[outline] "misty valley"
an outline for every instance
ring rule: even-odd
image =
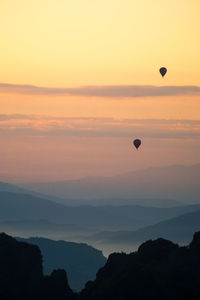
[[[33,279],[31,286],[23,291],[23,278],[31,269],[20,255],[20,263],[25,266],[19,278],[20,292],[14,288],[10,295],[8,289],[9,279],[1,272],[4,279],[1,287],[4,299],[26,299],[22,297],[37,299],[129,299],[135,294],[135,299],[145,299],[147,294],[139,291],[141,284],[139,277],[146,288],[150,289],[148,279],[151,275],[151,289],[157,289],[154,293],[150,290],[155,300],[160,298],[164,287],[156,278],[154,273],[158,269],[166,285],[174,269],[178,271],[174,275],[178,286],[171,286],[173,293],[177,293],[177,299],[198,299],[193,296],[184,298],[188,292],[197,296],[198,292],[189,283],[187,292],[179,292],[178,283],[181,278],[178,274],[183,263],[187,262],[198,264],[200,260],[199,251],[191,249],[191,240],[195,241],[197,248],[200,243],[199,234],[194,237],[194,233],[200,231],[200,204],[198,200],[199,190],[198,180],[195,178],[200,178],[200,164],[191,167],[177,166],[149,169],[140,174],[140,181],[138,186],[131,187],[131,179],[127,182],[127,174],[120,176],[122,190],[129,187],[125,198],[116,197],[116,191],[113,187],[119,188],[119,177],[104,178],[98,183],[97,179],[86,179],[87,183],[78,181],[74,183],[66,182],[54,184],[53,193],[51,193],[50,184],[15,185],[0,181],[0,231],[5,233],[0,235],[0,255],[4,265],[4,251],[8,251],[11,261],[15,260],[20,253],[21,246],[32,258],[31,249],[33,244],[38,250],[38,262],[35,256],[40,272],[39,279]],[[151,188],[146,184],[145,195],[149,192],[149,197],[137,198],[137,191],[143,183],[152,178],[152,172],[154,177],[162,173],[163,190],[158,190],[156,184],[151,183]],[[77,191],[87,194],[93,184],[92,191],[97,190],[95,199],[82,197],[76,199]],[[169,198],[168,188],[172,194],[169,178],[179,181],[180,191],[177,185],[173,195]],[[187,191],[192,190],[192,197],[180,197],[186,181],[191,183],[190,188],[187,184]],[[182,276],[192,276],[198,281],[200,269],[195,272],[191,269],[183,272]],[[98,192],[102,187],[102,181],[107,187],[107,193],[104,188],[104,197],[98,198]],[[30,296],[31,288],[35,285],[35,295]],[[12,245],[18,249],[12,258]],[[175,262],[177,254],[180,258],[180,266]],[[59,190],[62,184],[62,194],[53,195]],[[135,283],[132,291],[130,287],[131,279]],[[119,279],[124,290],[123,292],[117,283]],[[15,262],[13,262],[13,272],[17,273]],[[119,288],[119,292],[115,293],[116,283]],[[124,278],[120,275],[122,271],[126,274]],[[196,257],[192,260],[193,250]],[[63,284],[62,290],[57,287]],[[166,299],[172,299],[169,294]],[[137,174],[133,173],[133,180]],[[64,190],[66,197],[62,197]],[[58,297],[56,293],[63,294]],[[69,184],[74,186],[69,189]],[[169,262],[171,267],[166,267]],[[134,188],[136,192],[134,196]]]

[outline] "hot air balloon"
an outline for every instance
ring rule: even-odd
[[[162,76],[163,78],[167,72],[167,69],[165,67],[161,67],[159,71],[160,71],[160,73]]]
[[[141,140],[139,139],[135,139],[133,142],[133,143],[137,150],[139,149],[137,148],[139,148],[141,144]]]

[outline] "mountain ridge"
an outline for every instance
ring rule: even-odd
[[[141,244],[137,251],[129,254],[123,253],[112,253],[109,257],[106,264],[98,273],[95,281],[88,282],[81,294],[81,300],[120,300],[124,299],[129,300],[133,299],[138,300],[147,300],[145,299],[158,300],[162,299],[169,300],[195,300],[199,299],[200,293],[200,250],[200,232],[196,232],[193,236],[192,240],[188,246],[182,247],[168,240],[161,238],[154,240],[149,240]]]
[[[105,228],[127,228],[127,226],[136,227],[141,227],[145,225],[149,225],[168,218],[179,215],[185,212],[194,211],[199,209],[200,205],[196,205],[180,206],[168,208],[143,207],[138,205],[132,206],[102,206],[98,207],[88,206],[71,207],[56,203],[46,199],[42,199],[31,195],[13,193],[9,192],[0,192],[0,215],[1,221],[22,221],[27,220],[31,221],[44,220],[51,222],[65,225],[69,224],[73,224],[77,226],[90,227],[94,229]]]
[[[187,242],[190,240],[193,233],[194,232],[200,229],[200,210],[197,211],[186,213],[173,218],[171,218],[143,228],[141,228],[135,231],[130,231],[132,230],[126,231],[126,230],[111,232],[113,231],[105,231],[92,236],[87,240],[99,241],[102,243],[133,244],[137,244],[141,243],[141,241],[149,239],[155,239],[161,236],[164,238],[172,240],[174,242]]]
[[[172,199],[188,203],[195,202],[199,202],[200,187],[198,178],[200,177],[200,164],[190,165],[191,166],[181,165],[176,165],[160,167],[153,167],[137,171],[125,173],[110,177],[86,178],[85,179],[61,181],[45,183],[26,184],[22,187],[27,187],[39,192],[57,196],[61,198],[80,199],[87,199],[94,200],[92,199],[117,198],[134,198],[145,198]]]
[[[99,268],[103,267],[107,259],[103,256],[102,251],[83,243],[78,243],[60,240],[55,240],[39,237],[22,238],[16,237],[17,240],[21,242],[25,242],[29,244],[38,246],[40,250],[43,257],[43,271],[45,275],[51,274],[54,269],[63,269],[66,271],[70,287],[74,290],[78,291],[83,288],[87,281],[94,280],[97,272]]]

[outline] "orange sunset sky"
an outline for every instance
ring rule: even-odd
[[[71,179],[89,176],[110,176],[123,172],[155,166],[179,164],[193,164],[200,163],[200,53],[200,0],[100,0],[0,0],[0,158],[0,180],[10,182],[29,182]],[[133,138],[142,138],[142,145],[138,152],[132,145]],[[159,70],[163,65],[169,69],[164,78],[160,77]]]

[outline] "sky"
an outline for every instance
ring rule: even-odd
[[[61,180],[92,176],[110,176],[152,166],[199,163],[200,137],[200,21],[199,15],[200,7],[200,0],[122,0],[77,0],[73,1],[61,0],[0,0],[0,167],[0,180],[17,183]],[[142,144],[138,152],[134,149],[132,142],[134,138],[142,138]],[[164,78],[160,77],[159,70],[163,65],[169,70]]]

